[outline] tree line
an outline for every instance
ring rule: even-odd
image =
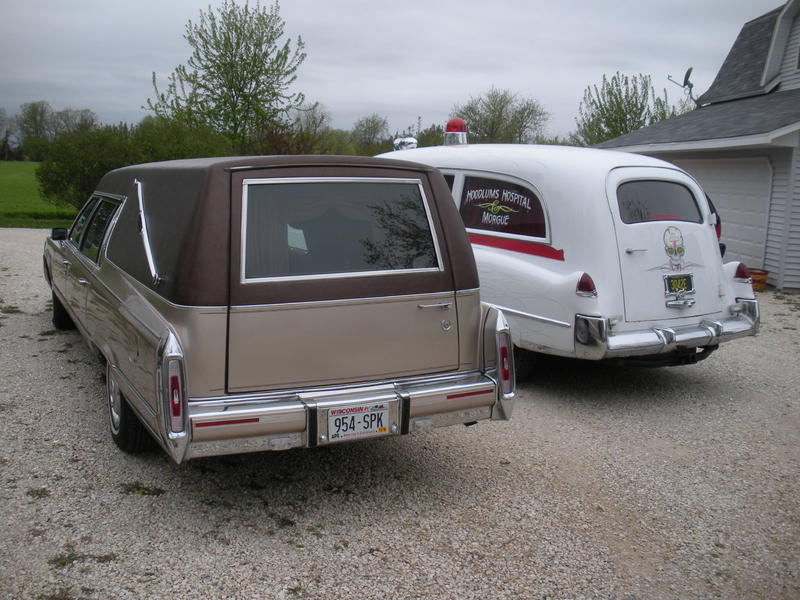
[[[136,124],[102,124],[90,109],[55,110],[45,101],[23,103],[18,114],[10,117],[0,108],[0,160],[41,160],[37,175],[43,196],[81,206],[105,171],[129,164],[178,158],[254,154],[350,154],[371,155],[390,150],[395,137],[415,136],[419,146],[440,145],[444,134],[441,123],[423,127],[422,119],[391,134],[387,117],[374,113],[358,119],[349,130],[333,128],[331,114],[324,106],[291,89],[306,55],[303,38],[287,39],[277,1],[270,6],[238,4],[233,0],[226,0],[218,8],[200,12],[199,20],[187,22],[184,37],[192,51],[187,62],[178,66],[161,86],[153,72],[153,94],[143,106],[152,113]],[[579,106],[575,131],[564,138],[545,136],[549,114],[538,101],[496,87],[451,108],[450,115],[463,118],[468,124],[471,143],[549,143],[592,145],[690,109],[688,101],[673,107],[665,94],[657,96],[648,75],[627,76],[618,73],[587,89]]]

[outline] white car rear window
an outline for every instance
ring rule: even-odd
[[[684,185],[674,182],[658,180],[641,180],[622,183],[617,190],[617,196],[621,220],[627,224],[657,221],[686,221],[700,223],[703,219],[694,197],[690,190]]]

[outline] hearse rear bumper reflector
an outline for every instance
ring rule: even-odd
[[[613,333],[607,318],[577,314],[575,322],[575,349],[577,358],[595,360],[669,353],[682,348],[694,348],[717,345],[722,342],[754,334],[758,331],[760,316],[757,300],[739,298],[731,308],[729,317],[717,320],[703,320],[694,325],[670,328],[661,327]]]

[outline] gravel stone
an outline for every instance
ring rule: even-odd
[[[76,332],[53,332],[49,290],[42,276],[41,250],[47,231],[3,228],[0,232],[0,389],[0,598],[122,599],[183,598],[535,599],[542,600],[800,598],[800,296],[769,291],[759,293],[763,324],[760,335],[724,344],[709,360],[693,366],[646,369],[554,359],[544,360],[530,381],[521,383],[513,420],[316,449],[201,459],[176,467],[161,450],[130,457],[117,450],[107,431],[103,370]]]

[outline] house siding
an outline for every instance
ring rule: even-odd
[[[799,58],[798,53],[800,53],[800,16],[796,16],[793,21],[786,47],[784,53],[780,71],[781,85],[780,90],[796,89],[800,87],[800,77]]]
[[[793,288],[800,288],[800,147],[795,147],[792,160],[792,175],[790,182],[792,193],[790,197],[791,207],[789,221],[786,231],[786,251],[782,287]]]
[[[784,152],[772,157],[773,177],[765,254],[765,268],[771,273],[767,282],[782,288],[784,284],[784,274],[780,271],[784,259],[787,216],[787,204],[789,200],[789,194],[791,178],[791,152]]]

